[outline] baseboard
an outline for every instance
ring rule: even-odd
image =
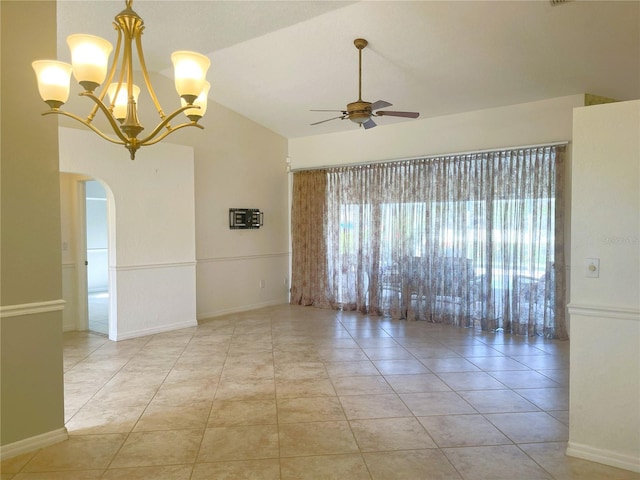
[[[127,332],[123,334],[118,334],[116,338],[110,338],[111,340],[118,341],[131,339],[141,337],[187,328],[199,326],[197,320],[191,320],[185,322],[175,323],[152,328],[142,329],[131,332]]]
[[[218,317],[230,314],[236,313],[240,313],[255,310],[266,307],[282,305],[287,304],[287,300],[271,300],[271,301],[254,304],[244,305],[227,309],[218,310],[213,312],[203,313],[198,314],[197,317],[198,320],[204,320]]]
[[[566,453],[569,456],[579,458],[631,471],[640,473],[640,458],[622,454],[617,452],[608,450],[595,448],[590,446],[569,441]]]
[[[0,446],[0,460],[4,460],[48,446],[57,443],[64,441],[68,439],[68,434],[67,429],[64,427],[59,429],[32,437],[27,438],[10,444]]]

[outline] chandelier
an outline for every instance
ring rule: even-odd
[[[165,114],[153,90],[145,63],[142,49],[141,38],[144,28],[144,22],[132,8],[133,0],[125,0],[126,8],[115,17],[113,25],[118,34],[113,61],[108,70],[108,60],[113,47],[108,41],[96,36],[81,34],[70,35],[67,40],[71,53],[72,63],[48,60],[39,60],[32,63],[38,79],[38,89],[42,98],[51,108],[42,115],[57,114],[69,117],[83,124],[107,141],[124,146],[128,149],[132,160],[140,147],[155,144],[179,129],[192,126],[204,129],[197,122],[205,113],[210,85],[206,80],[206,74],[211,62],[205,55],[188,51],[175,51],[171,56],[174,67],[175,87],[181,99],[181,106],[169,115]],[[135,41],[139,65],[146,87],[160,118],[158,125],[146,136],[138,138],[144,129],[138,119],[137,104],[140,88],[134,84],[133,53],[132,45]],[[59,109],[68,100],[71,72],[84,90],[78,95],[90,98],[95,104],[86,119]],[[103,112],[113,131],[115,138],[102,132],[92,123],[98,110]],[[172,127],[169,122],[183,111],[189,121]],[[102,85],[108,85],[101,87],[99,94],[95,91]]]

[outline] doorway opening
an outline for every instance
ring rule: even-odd
[[[87,306],[88,330],[105,335],[109,335],[109,291],[108,212],[107,193],[104,187],[97,180],[86,180],[85,185],[85,228],[86,254],[85,259],[87,282]]]

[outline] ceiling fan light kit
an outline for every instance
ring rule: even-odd
[[[115,16],[113,25],[118,34],[114,56],[111,66],[107,69],[109,56],[113,48],[110,42],[99,37],[82,34],[69,35],[67,41],[71,51],[72,64],[47,60],[34,61],[32,65],[37,76],[39,93],[51,109],[43,114],[60,114],[71,118],[83,124],[107,141],[124,146],[128,149],[132,160],[140,147],[157,143],[170,134],[182,128],[192,126],[203,129],[197,122],[205,113],[210,84],[205,79],[211,61],[205,56],[196,52],[182,51],[175,52],[171,55],[175,74],[175,86],[182,105],[169,115],[165,114],[154,92],[145,63],[141,41],[144,25],[142,18],[131,8],[134,0],[125,0],[126,8]],[[134,42],[138,56],[138,61],[146,87],[160,118],[158,125],[146,137],[139,139],[138,135],[145,129],[138,120],[137,105],[140,88],[134,84],[133,51]],[[95,104],[86,119],[59,109],[68,100],[71,73],[85,90],[78,95],[90,98]],[[106,135],[92,123],[99,108],[110,124],[116,138]],[[190,121],[174,127],[168,123],[183,111]],[[93,92],[104,84],[99,95]]]
[[[358,99],[358,100],[348,104],[346,110],[310,110],[317,112],[325,112],[330,111],[341,112],[341,115],[310,124],[316,125],[337,119],[343,120],[347,118],[358,125],[367,129],[377,126],[372,117],[383,116],[391,116],[409,118],[418,118],[419,112],[384,111],[379,109],[393,105],[383,100],[379,100],[373,103],[362,100],[362,50],[368,45],[368,41],[362,38],[358,38],[354,40],[354,46],[358,49],[359,57]]]

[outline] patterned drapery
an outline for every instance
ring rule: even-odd
[[[298,172],[294,174],[292,212],[293,264],[291,302],[401,318],[433,321],[527,335],[540,335],[550,338],[566,338],[564,281],[563,200],[564,145],[496,151]]]

